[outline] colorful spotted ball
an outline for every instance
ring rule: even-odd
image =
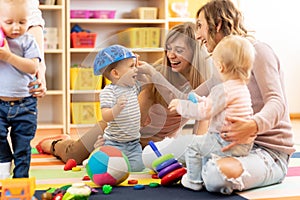
[[[87,173],[91,180],[96,184],[100,186],[106,185],[110,185],[114,186],[119,184],[128,178],[130,170],[130,165],[127,156],[118,149],[112,146],[103,146],[94,150],[90,155],[86,167]]]

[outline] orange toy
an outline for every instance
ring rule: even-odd
[[[34,195],[35,189],[35,178],[33,177],[29,178],[16,178],[12,179],[8,178],[3,180],[1,180],[2,186],[1,200],[19,199],[22,200],[31,200],[33,195]]]

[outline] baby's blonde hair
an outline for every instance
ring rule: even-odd
[[[212,56],[215,62],[218,62],[224,66],[224,74],[231,78],[238,78],[245,81],[249,80],[255,56],[255,51],[254,47],[249,40],[244,37],[236,35],[230,35],[225,37],[218,43],[213,52]]]
[[[15,5],[23,7],[28,10],[29,8],[29,4],[30,6],[29,0],[0,0],[0,12],[1,10],[1,9],[5,9],[8,7],[2,8],[4,5],[7,6],[15,6]],[[17,9],[16,12],[18,12]]]

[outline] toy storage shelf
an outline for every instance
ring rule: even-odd
[[[79,99],[80,101],[93,102],[98,101],[98,91],[88,90],[73,90],[70,86],[70,81],[71,75],[70,70],[71,66],[80,65],[87,67],[92,67],[94,58],[99,50],[111,44],[120,44],[118,39],[118,33],[123,30],[127,30],[130,28],[157,28],[161,29],[160,36],[159,46],[154,48],[138,48],[133,45],[128,47],[132,49],[135,53],[139,54],[142,60],[152,63],[159,59],[163,55],[164,49],[162,48],[164,40],[164,37],[168,30],[175,25],[187,21],[195,21],[194,17],[195,9],[200,8],[201,4],[209,0],[188,0],[189,4],[189,11],[192,7],[192,12],[189,17],[182,18],[174,17],[170,9],[172,3],[180,1],[181,0],[66,0],[66,71],[66,115],[67,133],[74,129],[86,128],[94,124],[74,124],[72,121],[72,117],[71,104]],[[71,29],[76,25],[83,29],[82,30],[97,34],[97,36],[94,47],[86,48],[73,48],[71,45]],[[71,11],[80,11],[89,13],[97,10],[111,10],[116,11],[113,18],[109,17],[95,19],[88,15],[79,16],[71,15]],[[149,18],[145,13],[141,13],[146,7],[154,7],[158,8],[156,18]],[[136,10],[135,15],[131,15],[133,10]],[[147,16],[146,19],[140,16]]]
[[[56,0],[56,5],[40,5],[39,7],[45,20],[45,28],[53,27],[57,28],[57,43],[56,48],[45,48],[44,52],[46,65],[47,69],[46,73],[47,91],[47,96],[38,99],[38,132],[48,134],[47,130],[52,130],[56,133],[66,133],[66,90],[65,81],[66,73],[65,64],[66,60],[65,37],[65,0]]]

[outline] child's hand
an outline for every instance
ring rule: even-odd
[[[119,107],[118,108],[122,110],[125,106],[127,102],[127,100],[126,96],[123,95],[121,96],[117,99],[117,104],[115,105]]]
[[[99,135],[96,142],[95,141],[94,148],[97,148],[103,146],[105,142],[105,140],[102,135]]]
[[[4,41],[4,46],[2,47],[0,47],[0,60],[2,60],[6,62],[7,62],[7,61],[11,54],[11,52],[7,42],[5,38]]]
[[[179,99],[173,99],[170,103],[168,107],[168,108],[171,112],[176,111],[176,109],[179,103]]]

